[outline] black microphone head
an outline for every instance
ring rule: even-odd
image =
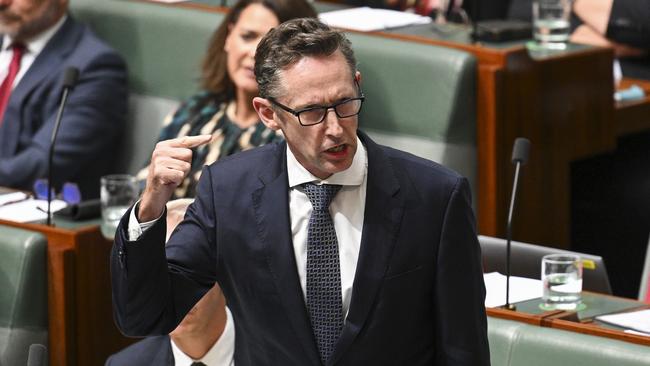
[[[29,348],[29,352],[27,362],[27,366],[42,366],[46,365],[47,355],[47,351],[45,346],[41,344],[32,344]]]
[[[529,157],[530,146],[530,142],[528,139],[521,137],[515,139],[512,154],[512,162],[516,164],[518,162],[525,166]]]
[[[75,67],[67,67],[64,74],[63,84],[63,88],[72,89],[73,89],[76,84],[78,78],[79,72],[79,70]]]

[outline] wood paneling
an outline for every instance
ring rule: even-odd
[[[37,224],[29,224],[0,220],[0,224],[41,232],[47,237],[48,299],[49,344],[48,349],[50,366],[103,365],[108,356],[134,342],[135,340],[122,336],[113,323],[109,266],[110,251],[112,243],[102,236],[98,225],[82,225],[74,229],[66,229]]]

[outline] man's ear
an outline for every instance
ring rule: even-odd
[[[275,111],[272,107],[270,101],[264,98],[258,97],[253,98],[253,106],[261,120],[267,128],[274,130],[279,130],[280,128]]]
[[[355,77],[354,77],[356,82],[359,84],[361,84],[361,73],[358,71],[355,72]]]

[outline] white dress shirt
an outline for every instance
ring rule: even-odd
[[[310,173],[297,161],[291,150],[287,147],[287,163],[289,187],[289,202],[292,236],[297,269],[304,297],[306,297],[306,271],[308,224],[312,210],[312,206],[306,194],[302,191],[301,184],[311,182],[318,184],[338,184],[343,186],[331,202],[330,211],[336,232],[339,250],[343,314],[347,316],[352,294],[352,290],[359,254],[365,207],[367,176],[367,153],[361,141],[357,137],[357,149],[351,166],[342,172],[336,173],[326,179],[321,180]]]
[[[312,206],[306,194],[302,191],[301,184],[311,182],[318,184],[338,184],[343,186],[331,202],[330,209],[336,232],[339,250],[343,314],[347,316],[352,294],[352,290],[359,254],[365,207],[367,179],[367,153],[361,141],[357,137],[357,149],[351,165],[348,169],[334,174],[326,179],[322,180],[313,175],[298,162],[289,148],[287,148],[287,164],[289,188],[289,204],[292,236],[297,269],[303,293],[306,299],[306,270],[308,223],[312,210]],[[144,223],[139,223],[135,215],[135,210],[131,210],[127,231],[130,241],[135,241],[141,236],[143,232],[159,219]]]
[[[226,306],[226,312],[227,318],[223,333],[217,341],[201,359],[194,360],[188,356],[176,345],[174,341],[170,338],[173,354],[175,362],[174,366],[190,366],[194,362],[201,362],[208,366],[234,366],[235,330],[231,312]]]
[[[25,42],[25,49],[21,61],[20,69],[14,80],[13,88],[16,86],[25,74],[36,58],[44,48],[48,42],[63,24],[67,18],[65,14],[60,20],[51,27],[37,36],[30,40]],[[4,80],[7,74],[11,60],[13,56],[13,52],[11,48],[13,41],[7,34],[3,35],[2,46],[0,50],[0,83]]]

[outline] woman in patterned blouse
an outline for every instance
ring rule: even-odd
[[[203,90],[182,103],[178,109],[168,117],[158,141],[189,135],[213,134],[212,142],[194,150],[189,174],[175,192],[175,198],[193,197],[202,167],[223,157],[281,139],[281,135],[265,127],[260,121],[252,105],[252,99],[259,93],[253,70],[255,49],[259,41],[270,29],[287,20],[299,17],[315,17],[316,13],[312,6],[304,0],[241,0],[232,7],[222,23],[212,36],[202,67],[202,86]],[[139,171],[138,178],[144,183],[148,172],[148,166]]]

